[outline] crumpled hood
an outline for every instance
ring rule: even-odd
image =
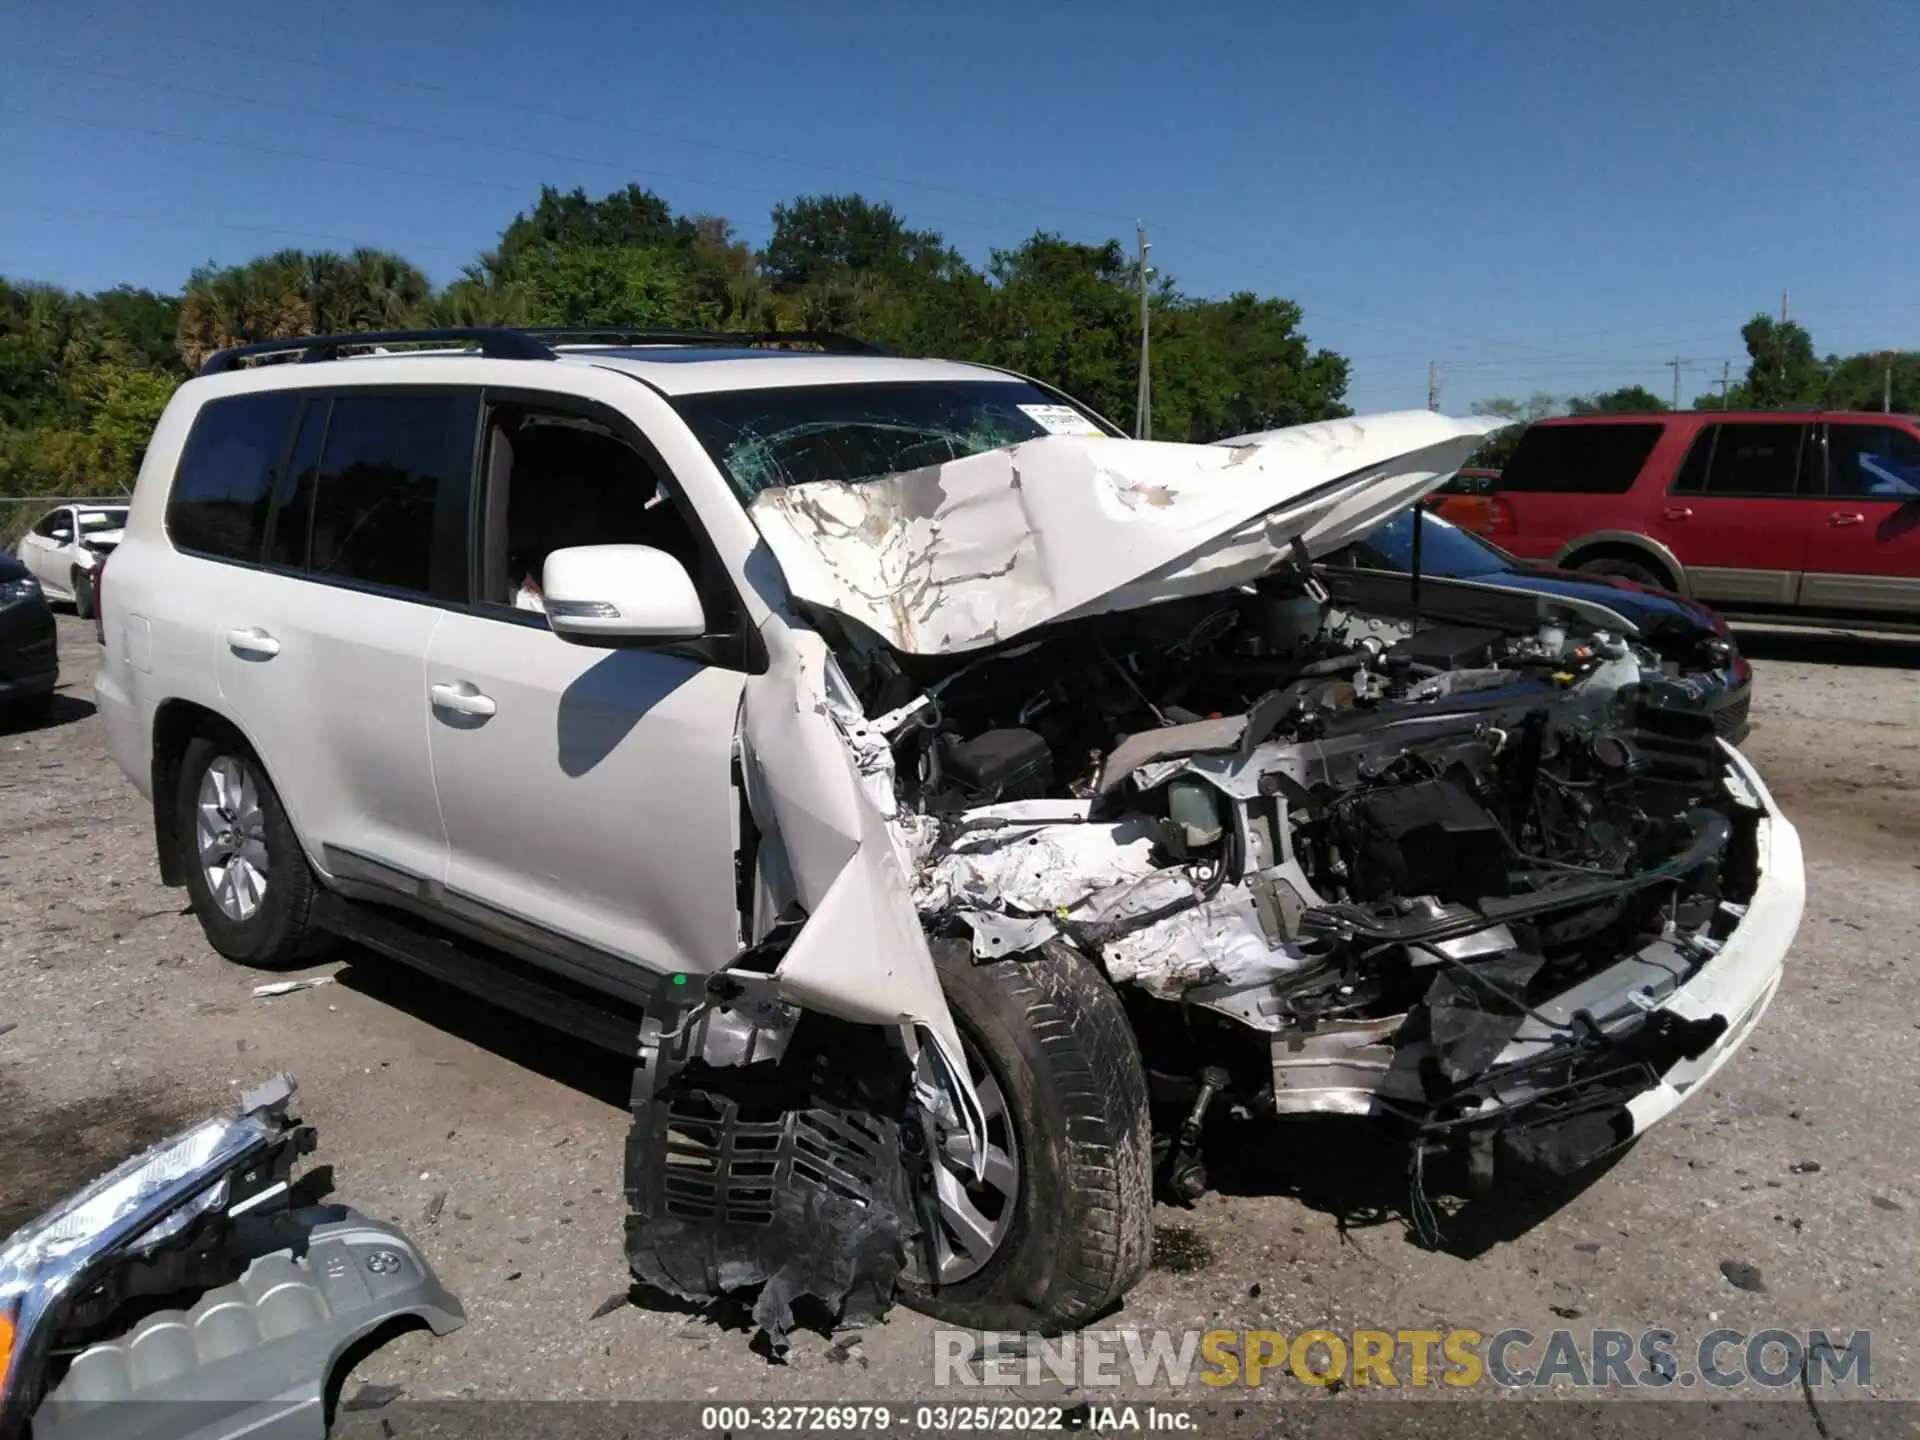
[[[1243,583],[1269,570],[1300,541],[1312,557],[1327,554],[1442,483],[1502,420],[1407,411],[1303,425],[1205,446],[1078,436],[1049,436],[865,483],[825,482],[767,490],[749,509],[795,597],[861,623],[901,651],[918,654],[956,653],[997,644],[1041,625],[1078,616],[1127,609]]]

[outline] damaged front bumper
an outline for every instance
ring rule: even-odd
[[[1605,1031],[1622,1029],[1662,1015],[1685,1026],[1722,1026],[1717,1037],[1696,1052],[1673,1061],[1624,1101],[1629,1140],[1668,1115],[1715,1073],[1746,1040],[1774,998],[1782,977],[1785,957],[1799,926],[1805,902],[1804,866],[1799,836],[1744,755],[1725,743],[1728,787],[1738,799],[1760,813],[1755,834],[1757,885],[1719,947],[1683,980],[1677,980],[1675,958],[1656,947],[1624,961],[1539,1008],[1546,1018],[1568,1023],[1583,1010]],[[1528,1019],[1495,1064],[1500,1068],[1531,1064],[1558,1043],[1536,1020]]]
[[[1799,838],[1744,755],[1722,741],[1725,787],[1736,803],[1754,812],[1755,885],[1744,903],[1723,902],[1703,934],[1674,931],[1535,1006],[1483,1073],[1465,1086],[1442,1120],[1428,1116],[1415,1139],[1416,1167],[1425,1152],[1463,1151],[1473,1177],[1484,1186],[1498,1170],[1568,1177],[1635,1139],[1697,1092],[1746,1041],[1775,997],[1804,906],[1806,881]],[[1417,1098],[1399,1083],[1414,1073],[1404,1050],[1374,1072],[1378,1090],[1349,1092],[1357,1110],[1404,1115]],[[1284,1072],[1283,1041],[1276,1041],[1276,1073]],[[1362,1050],[1383,1061],[1390,1052],[1372,1048],[1362,1038]]]

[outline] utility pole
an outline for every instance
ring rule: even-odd
[[[1141,331],[1136,419],[1136,438],[1151,440],[1151,385],[1149,340],[1150,320],[1148,255],[1150,247],[1145,226],[1143,222],[1137,224]]]
[[[1438,382],[1437,360],[1429,360],[1427,409],[1437,413],[1439,393]]]
[[[1723,359],[1721,384],[1722,396],[1722,410],[1726,409],[1729,402],[1730,362]]]
[[[1788,293],[1784,288],[1781,297],[1780,322],[1783,326],[1789,321],[1789,298]]]
[[[1884,353],[1883,390],[1883,413],[1891,413],[1892,364],[1895,352],[1889,351]]]
[[[1680,407],[1680,372],[1682,367],[1692,362],[1677,357],[1666,362],[1673,370],[1672,408],[1677,412]]]

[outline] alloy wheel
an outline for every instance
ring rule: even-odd
[[[222,914],[232,920],[245,922],[257,912],[268,886],[268,858],[259,785],[246,762],[230,754],[215,758],[203,774],[198,791],[196,834],[199,858],[209,891]]]
[[[1015,1128],[1001,1084],[971,1036],[962,1029],[963,1055],[986,1119],[988,1144],[982,1178],[976,1181],[972,1174],[970,1141],[963,1126],[929,1125],[931,1151],[927,1168],[931,1175],[934,1222],[930,1227],[929,1244],[915,1260],[913,1270],[923,1276],[929,1247],[937,1285],[952,1285],[979,1273],[1000,1249],[1012,1227],[1020,1195],[1021,1159]]]

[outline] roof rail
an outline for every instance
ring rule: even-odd
[[[474,343],[484,357],[501,359],[552,360],[555,352],[527,331],[494,327],[450,327],[297,337],[269,340],[216,351],[204,360],[198,374],[206,376],[238,370],[244,361],[263,356],[297,354],[301,363],[338,359],[343,350],[389,344],[452,341]]]
[[[519,326],[519,333],[548,343],[670,345],[726,347],[753,347],[810,344],[829,354],[880,356],[889,353],[884,347],[850,336],[824,331],[726,331],[609,325],[584,325],[576,326]]]

